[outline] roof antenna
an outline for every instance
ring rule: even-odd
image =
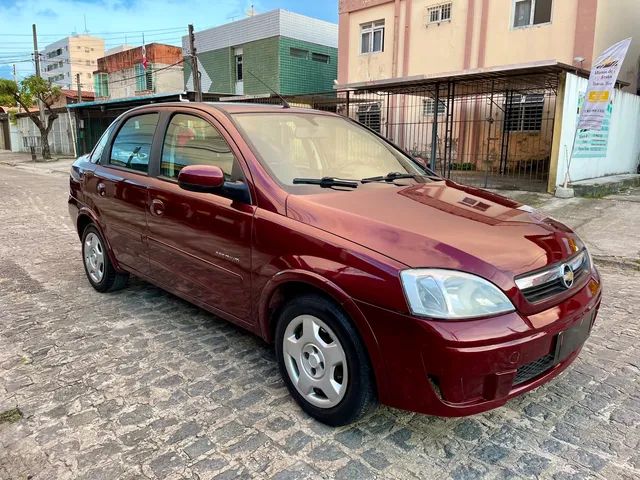
[[[263,85],[281,100],[283,108],[291,108],[290,104],[288,103],[282,95],[278,93],[274,90],[258,77],[251,72],[251,71],[247,69],[246,71]]]

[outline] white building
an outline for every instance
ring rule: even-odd
[[[93,73],[97,65],[97,59],[104,56],[104,39],[88,35],[76,35],[61,39],[46,46],[41,52],[40,61],[42,77],[65,89],[77,89],[77,82],[76,75],[80,74],[80,82],[82,90],[94,90]]]

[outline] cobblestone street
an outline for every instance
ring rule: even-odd
[[[605,295],[594,332],[576,362],[560,377],[492,412],[461,419],[442,419],[380,407],[374,414],[352,426],[333,429],[311,420],[293,402],[280,378],[272,349],[258,338],[142,281],[132,279],[128,288],[111,294],[97,294],[86,280],[80,256],[80,243],[67,215],[68,177],[58,172],[34,171],[0,165],[0,413],[18,407],[24,417],[0,420],[0,479],[230,478],[334,478],[345,479],[398,478],[509,479],[514,478],[630,480],[640,478],[640,275],[637,237],[624,237],[625,223],[616,223],[609,232],[585,230],[585,239],[597,238]],[[640,203],[620,197],[589,201],[588,205],[623,212],[629,226],[640,218]],[[625,261],[606,261],[606,234],[635,251]],[[576,226],[584,225],[588,212],[578,213],[576,200],[571,214],[563,219]],[[563,221],[559,207],[552,214]]]

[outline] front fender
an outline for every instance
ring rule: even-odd
[[[324,293],[337,302],[344,310],[353,322],[363,341],[375,373],[377,389],[384,392],[384,385],[386,377],[385,370],[386,370],[377,339],[367,320],[352,298],[337,284],[325,277],[315,272],[298,268],[279,271],[265,285],[260,296],[258,317],[260,324],[260,331],[264,339],[270,343],[274,340],[271,333],[269,313],[269,305],[272,297],[279,288],[288,283],[304,283]]]

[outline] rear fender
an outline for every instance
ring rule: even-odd
[[[85,206],[80,206],[77,216],[76,223],[76,228],[82,241],[82,236],[83,232],[81,232],[79,227],[82,223],[83,219],[89,219],[90,223],[97,229],[104,240],[108,256],[111,263],[115,270],[119,272],[125,272],[120,266],[117,260],[102,226],[94,212]]]

